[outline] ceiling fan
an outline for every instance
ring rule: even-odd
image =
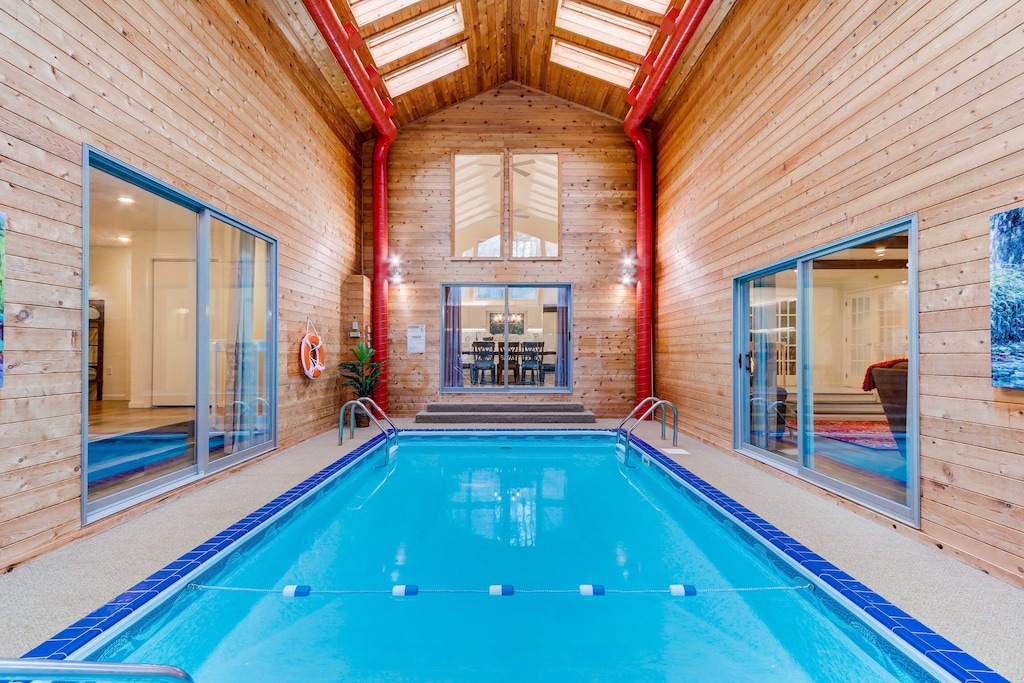
[[[517,173],[525,177],[529,177],[531,173],[518,167],[535,163],[535,159],[529,159],[519,162],[515,162],[511,164],[512,170]],[[499,167],[499,164],[481,164],[481,166],[486,166]],[[498,177],[501,173],[500,169],[491,177]]]
[[[526,213],[524,209],[520,208],[515,208],[512,213],[513,218],[525,219],[529,219],[530,215]],[[490,214],[497,215],[500,213],[497,209],[490,209],[486,211]]]

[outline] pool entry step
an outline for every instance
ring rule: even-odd
[[[596,416],[591,412],[586,410],[582,403],[564,402],[446,402],[428,404],[427,409],[417,414],[415,419],[416,423],[471,423],[478,424],[487,423],[498,424],[521,423],[596,423]]]

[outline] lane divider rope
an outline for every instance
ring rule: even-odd
[[[701,588],[687,584],[670,584],[667,589],[608,589],[599,584],[582,584],[576,589],[516,589],[513,584],[495,584],[483,589],[422,588],[415,584],[398,584],[389,589],[314,589],[308,585],[288,585],[281,589],[223,586],[189,583],[185,589],[192,591],[212,591],[261,594],[280,594],[286,597],[307,597],[311,595],[389,595],[393,597],[407,597],[422,594],[484,594],[492,596],[511,596],[517,594],[576,594],[589,597],[613,594],[668,594],[674,597],[691,597],[703,594],[741,593],[806,590],[812,588],[812,584],[788,586]]]

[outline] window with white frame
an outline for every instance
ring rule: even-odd
[[[560,256],[560,173],[559,156],[555,153],[524,153],[504,152],[481,154],[454,154],[452,164],[452,256],[459,258],[492,259],[535,259],[556,258]]]

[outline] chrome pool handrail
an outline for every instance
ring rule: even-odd
[[[350,437],[354,437],[355,429],[355,414],[357,409],[362,411],[381,431],[385,436],[385,451],[383,463],[374,467],[384,467],[388,464],[392,447],[391,444],[392,436],[394,439],[396,449],[397,445],[398,432],[396,427],[393,432],[382,425],[380,421],[374,416],[365,403],[358,400],[350,400],[343,405],[340,412],[339,427],[339,445],[343,444],[343,438],[345,415],[345,411],[351,407],[350,414]],[[388,423],[394,424],[388,419]]]
[[[141,680],[168,683],[179,682],[194,683],[193,678],[183,670],[173,666],[148,664],[28,659],[0,659],[0,678],[5,680],[12,676],[18,680],[28,680],[43,679],[50,681],[137,681]]]
[[[617,437],[616,446],[618,445],[621,435],[623,425],[630,419],[634,417],[639,410],[649,403],[667,403],[675,412],[675,406],[671,402],[665,401],[654,396],[650,396],[638,403],[627,417],[622,420],[616,430]],[[662,413],[662,439],[665,439],[665,411],[663,406]],[[644,417],[638,418],[638,422],[644,420],[646,416],[651,414],[650,410]],[[677,432],[673,439],[673,445],[676,446]]]
[[[660,407],[662,411],[661,419],[662,425],[662,439],[665,439],[665,429],[666,407],[671,408],[673,415],[673,438],[672,443],[673,447],[677,446],[678,436],[678,409],[669,401],[652,397],[648,397],[643,400],[620,425],[616,432],[616,450],[622,438],[622,426],[631,417],[646,403],[653,402],[643,415],[637,418],[625,434],[623,463],[628,467],[633,467],[628,464],[631,440],[633,430],[650,416]]]
[[[371,397],[361,397],[355,400],[367,404],[381,416],[391,427],[394,431],[395,445],[398,446],[398,434],[399,430],[395,424],[391,419]]]
[[[632,410],[620,423],[617,428],[617,433],[629,419],[634,417],[647,403],[659,401],[659,398],[652,396],[650,396],[645,398],[635,406]]]

